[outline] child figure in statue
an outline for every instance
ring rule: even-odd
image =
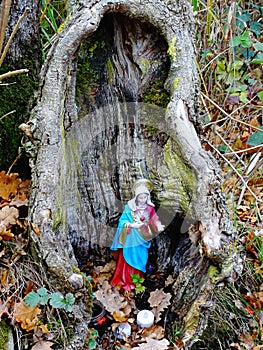
[[[151,240],[154,236],[151,230],[151,228],[156,232],[162,232],[164,228],[157,215],[154,208],[154,204],[151,202],[150,193],[153,187],[152,183],[149,180],[141,179],[136,181],[133,188],[135,193],[134,198],[128,201],[120,218],[113,242],[110,249],[117,252],[117,263],[114,275],[110,285],[116,286],[117,285],[122,287],[126,290],[134,289],[135,287],[132,281],[131,274],[138,274],[141,278],[146,270],[146,266],[148,258],[148,250],[151,244]]]

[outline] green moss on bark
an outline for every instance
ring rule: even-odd
[[[3,118],[0,122],[0,169],[7,169],[12,164],[18,153],[18,149],[21,143],[22,132],[17,128],[20,124],[26,121],[26,117],[28,110],[29,103],[32,99],[34,92],[37,88],[38,84],[37,78],[30,74],[25,74],[19,75],[4,80],[2,86],[0,86],[0,118],[10,112],[15,110],[15,112]],[[15,70],[12,65],[4,64],[0,69],[0,74]],[[23,67],[27,67],[25,64]]]

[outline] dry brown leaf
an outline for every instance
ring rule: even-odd
[[[134,347],[133,350],[163,350],[168,349],[169,343],[170,342],[166,339],[158,340],[156,339],[146,338],[146,343],[139,344],[139,346],[138,347]]]
[[[1,239],[6,240],[12,240],[14,238],[14,234],[10,231],[12,230],[7,230],[5,225],[1,227],[0,228],[0,241]]]
[[[162,290],[156,289],[155,291],[151,292],[148,301],[149,302],[155,317],[157,323],[160,319],[160,315],[162,311],[167,308],[170,304],[171,295],[170,293],[166,293]]]
[[[96,297],[104,306],[106,310],[119,319],[124,319],[125,317],[125,321],[129,316],[129,315],[132,310],[132,305],[130,301],[128,303],[128,300],[120,294],[117,288],[111,286],[108,281],[104,281],[100,289],[94,293]]]
[[[50,346],[54,345],[54,343],[49,341],[47,341],[40,339],[32,348],[31,350],[52,350],[54,349]]]
[[[9,175],[6,174],[5,171],[1,171],[0,174],[0,198],[1,196],[4,200],[8,200],[11,197],[16,195],[18,186],[22,183],[20,182],[22,182],[17,173],[13,173]]]
[[[40,231],[38,227],[32,222],[30,222],[30,225],[32,229],[39,239],[40,235]]]
[[[144,328],[141,334],[142,339],[150,338],[157,339],[163,339],[164,337],[164,328],[158,325],[152,325],[152,326],[148,328]]]
[[[3,224],[7,226],[11,224],[12,225],[16,224],[16,221],[19,216],[19,212],[17,208],[8,206],[6,206],[0,210],[0,222],[1,220]]]
[[[14,307],[14,316],[16,320],[16,321],[21,323],[21,327],[27,331],[33,330],[38,320],[38,316],[41,312],[41,311],[37,306],[33,307],[27,306],[24,305],[23,300],[22,302],[16,303]]]
[[[165,286],[167,286],[173,283],[175,280],[172,276],[173,275],[169,275],[166,280],[165,282]]]

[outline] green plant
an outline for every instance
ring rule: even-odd
[[[145,286],[142,285],[142,283],[143,283],[145,279],[140,277],[140,275],[138,274],[131,274],[132,281],[135,286],[135,292],[138,294],[143,293],[145,290]]]
[[[35,292],[31,292],[27,294],[24,300],[24,304],[27,306],[33,307],[37,305],[38,304],[42,305],[46,305],[49,303],[52,307],[57,308],[65,309],[66,311],[71,312],[72,310],[72,305],[74,304],[75,300],[74,295],[73,297],[72,293],[67,293],[65,297],[59,292],[51,293],[48,292],[46,288],[40,288]]]
[[[87,345],[88,349],[96,349],[98,344],[97,343],[96,338],[97,338],[99,334],[97,330],[93,328],[89,329],[89,331],[87,339]]]

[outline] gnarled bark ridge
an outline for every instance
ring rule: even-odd
[[[214,288],[209,272],[209,266],[216,265],[218,270],[217,281],[231,276],[236,260],[235,235],[220,187],[221,183],[219,170],[213,157],[202,148],[196,129],[198,125],[198,99],[199,85],[193,41],[193,20],[190,6],[187,1],[172,2],[168,0],[160,0],[142,2],[138,0],[102,0],[98,1],[79,1],[54,45],[42,70],[42,80],[37,105],[31,115],[30,122],[32,135],[25,146],[31,158],[32,178],[30,219],[40,230],[40,237],[31,232],[35,249],[61,285],[73,275],[73,264],[109,259],[109,248],[119,216],[125,202],[132,196],[131,188],[134,180],[143,176],[151,179],[154,185],[154,199],[157,204],[158,214],[166,226],[166,231],[153,241],[159,270],[171,270],[176,278],[173,288],[175,296],[172,305],[175,316],[187,328],[188,338],[187,347],[190,348],[206,326],[206,317],[200,318],[200,305],[205,305]],[[87,317],[84,305],[79,303],[79,326],[83,328]]]

